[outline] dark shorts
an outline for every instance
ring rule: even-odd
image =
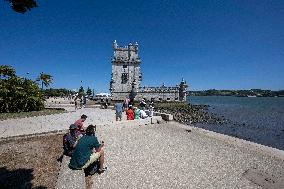
[[[116,118],[118,118],[122,119],[122,112],[120,111],[121,112],[116,112]]]

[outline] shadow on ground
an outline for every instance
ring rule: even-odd
[[[5,167],[0,167],[0,188],[5,189],[22,189],[35,188],[33,187],[32,186],[32,181],[34,178],[33,173],[33,169],[23,169],[9,170]],[[40,187],[36,187],[36,189],[46,189],[46,187],[42,186],[38,186]]]

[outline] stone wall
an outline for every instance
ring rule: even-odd
[[[135,100],[138,101],[142,100],[142,98],[146,99],[148,101],[154,100],[155,101],[179,101],[179,93],[177,92],[138,92],[135,97]],[[130,93],[128,92],[115,92],[113,93],[112,94],[112,100],[124,100],[127,96],[128,98],[130,97]]]
[[[161,92],[138,92],[136,96],[135,100],[141,100],[143,98],[149,101],[153,100],[156,101],[179,101],[179,92],[165,92],[159,91]]]

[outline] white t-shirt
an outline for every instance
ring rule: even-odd
[[[147,117],[148,117],[145,111],[144,110],[140,110],[140,117],[143,119]]]

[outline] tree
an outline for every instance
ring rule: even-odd
[[[37,84],[33,81],[25,78],[21,78],[17,76],[15,70],[10,66],[4,65],[0,67],[0,72],[1,76],[0,81],[0,112],[10,112],[31,111],[40,110],[44,108],[41,92]]]
[[[47,89],[43,90],[43,92],[44,96],[49,97],[67,97],[67,96],[75,94],[75,92],[64,88],[56,89],[49,88],[51,89]]]
[[[37,81],[41,81],[41,88],[43,91],[43,84],[46,88],[47,87],[52,83],[53,79],[51,75],[47,74],[46,74],[42,72],[38,78],[37,77]]]
[[[84,89],[82,86],[80,87],[78,93],[79,91],[79,96],[83,96],[85,94]]]
[[[35,0],[4,0],[10,2],[10,5],[13,10],[19,13],[20,13],[24,14],[27,10],[31,10],[33,8],[38,7],[38,6]]]
[[[89,97],[90,96],[92,95],[92,91],[88,86],[86,93]]]

